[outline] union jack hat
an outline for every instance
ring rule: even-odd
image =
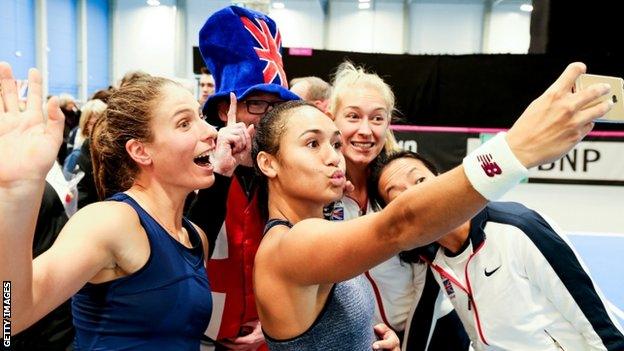
[[[217,116],[216,109],[217,103],[224,99],[229,99],[229,93],[233,91],[239,101],[254,92],[261,92],[275,94],[285,101],[298,100],[298,96],[288,90],[287,78],[283,66],[281,51],[281,35],[274,21],[262,13],[235,6],[230,6],[216,12],[207,19],[199,34],[199,47],[205,63],[215,79],[216,93],[208,99],[202,109],[204,115],[208,117],[211,123],[221,124]]]

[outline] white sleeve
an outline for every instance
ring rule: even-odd
[[[530,280],[539,287],[547,297],[560,312],[586,340],[593,350],[624,350],[624,333],[616,318],[612,315],[607,306],[605,298],[590,276],[586,267],[568,240],[554,223],[534,212],[531,216],[524,216],[525,220],[520,226],[526,235],[518,251]]]

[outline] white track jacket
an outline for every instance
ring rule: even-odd
[[[624,338],[622,328],[607,308],[604,297],[589,275],[587,269],[568,241],[554,224],[536,212],[516,203],[493,202],[472,219],[469,239],[461,252],[453,258],[440,249],[428,260],[436,272],[434,276],[451,301],[472,341],[475,350],[567,350],[624,350]]]

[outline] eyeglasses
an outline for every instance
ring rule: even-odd
[[[248,113],[256,115],[262,115],[271,109],[272,109],[277,105],[284,103],[286,101],[269,101],[253,99],[249,99],[243,101],[246,106]]]

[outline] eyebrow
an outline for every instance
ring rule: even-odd
[[[418,170],[418,168],[414,167],[411,170],[410,169],[406,175],[408,177],[414,172]]]
[[[172,115],[172,118],[174,118],[179,115],[188,112],[193,113],[194,111],[193,109],[189,108],[182,108],[178,110]]]
[[[319,129],[309,129],[300,134],[299,138],[300,137],[301,137],[308,133],[321,134],[322,134],[322,131]],[[336,136],[340,136],[341,134],[339,130],[335,130],[332,136],[332,137]]]
[[[381,110],[382,111],[387,112],[387,108],[383,107],[378,107],[374,109],[373,110],[373,111],[377,111]],[[357,110],[363,110],[358,106],[348,106],[345,108],[349,108]]]

